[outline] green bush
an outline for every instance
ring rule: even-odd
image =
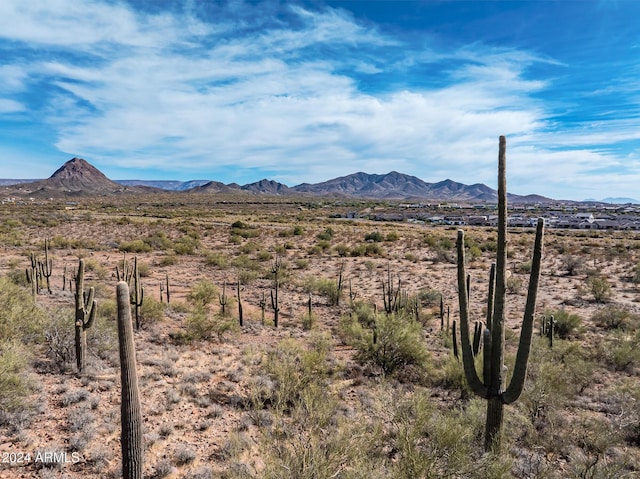
[[[188,295],[188,300],[197,306],[205,306],[213,302],[218,296],[218,290],[214,284],[210,280],[202,279],[193,285]]]
[[[582,332],[582,319],[578,314],[570,313],[564,309],[560,309],[553,311],[545,311],[544,315],[548,318],[549,314],[554,316],[555,333],[560,339],[568,339],[581,336]]]
[[[39,308],[35,304],[29,292],[25,289],[13,283],[8,279],[4,277],[0,279],[0,337],[4,340],[17,340],[23,342],[38,342],[42,340],[42,330],[45,319],[45,313]]]
[[[164,305],[159,301],[147,295],[145,295],[142,305],[140,308],[140,322],[142,327],[144,327],[158,322],[164,319]]]
[[[119,247],[120,251],[130,253],[144,253],[152,251],[152,247],[140,239],[130,241],[126,242],[120,242]]]
[[[34,385],[28,378],[28,361],[29,355],[26,347],[16,341],[7,341],[3,340],[0,345],[0,423],[8,422],[9,418],[5,415],[15,413],[26,408],[26,399],[34,389]]]
[[[637,323],[638,318],[626,309],[613,306],[606,306],[593,313],[592,320],[596,326],[609,330],[616,329],[620,329],[625,330],[630,328],[633,324]]]
[[[426,367],[429,356],[424,343],[421,324],[415,321],[409,316],[401,313],[388,315],[384,314],[375,314],[372,322],[370,317],[353,319],[345,316],[341,322],[341,331],[346,341],[357,349],[356,359],[363,363],[371,363],[381,368],[385,374],[393,374],[408,366],[417,366],[420,370]]]
[[[236,320],[228,317],[215,316],[211,316],[205,308],[201,306],[197,306],[193,312],[186,318],[186,339],[191,340],[206,340],[211,339],[215,336],[221,343],[225,333],[237,330],[239,326]]]
[[[364,240],[370,242],[379,242],[383,241],[384,238],[382,234],[378,231],[374,231],[365,235]]]
[[[317,239],[324,241],[329,241],[333,238],[334,234],[334,232],[332,228],[331,227],[327,227],[321,232],[317,235]]]
[[[611,287],[607,279],[602,276],[598,275],[593,275],[588,280],[588,285],[589,289],[593,296],[595,301],[599,303],[603,303],[608,301],[611,296]]]

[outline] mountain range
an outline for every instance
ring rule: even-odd
[[[226,184],[216,181],[196,180],[184,182],[179,181],[111,180],[84,159],[73,158],[60,167],[50,178],[41,180],[14,180],[19,183],[6,186],[12,180],[0,180],[0,185],[4,184],[4,189],[7,194],[41,197],[74,196],[97,196],[164,191],[168,190],[185,192],[190,194],[209,193],[237,193],[285,196],[317,196],[328,197],[417,201],[421,200],[479,202],[497,202],[497,191],[483,184],[466,185],[448,179],[435,183],[428,183],[416,177],[394,171],[386,174],[371,174],[360,172],[314,184],[305,183],[291,187],[275,181],[266,179],[244,185],[239,185],[234,183]],[[522,203],[546,203],[554,200],[537,195],[522,196],[510,194],[510,201]]]

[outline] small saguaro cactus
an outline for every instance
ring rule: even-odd
[[[387,281],[381,280],[383,292],[383,301],[386,314],[391,314],[393,311],[397,312],[399,308],[399,297],[401,289],[401,281],[398,277],[398,285],[396,289],[394,289],[391,275],[390,266],[388,263],[387,270]]]
[[[144,289],[140,280],[140,275],[138,267],[137,257],[134,257],[134,265],[132,274],[131,281],[130,304],[134,307],[135,315],[136,330],[140,330],[140,309],[143,303],[144,299]]]
[[[503,419],[503,405],[512,403],[518,399],[523,389],[524,385],[533,332],[537,292],[541,268],[544,222],[541,217],[538,221],[527,298],[513,374],[510,383],[505,387],[504,356],[505,340],[504,335],[506,286],[507,232],[506,153],[506,138],[501,135],[499,145],[498,190],[498,226],[497,257],[495,269],[495,286],[493,271],[490,277],[490,289],[486,325],[483,334],[483,377],[480,378],[475,368],[473,352],[469,331],[468,279],[465,268],[465,254],[464,231],[458,231],[457,245],[458,265],[457,272],[460,313],[460,334],[464,373],[471,390],[477,395],[487,400],[487,414],[485,428],[485,451],[495,451],[499,450]]]
[[[272,308],[274,312],[274,327],[278,328],[279,316],[279,310],[280,312],[278,295],[279,291],[279,284],[280,278],[279,278],[282,266],[282,262],[277,257],[272,267],[272,271],[274,278],[274,289],[271,290],[271,302]]]
[[[50,280],[52,273],[53,264],[52,259],[49,258],[49,240],[45,238],[45,259],[42,261],[38,261],[39,270],[41,277],[45,278],[47,290],[49,294],[52,294]]]
[[[86,350],[87,348],[86,331],[92,327],[97,311],[97,302],[94,298],[94,287],[90,287],[88,295],[84,292],[84,277],[85,267],[84,260],[80,258],[78,270],[76,274],[75,301],[75,340],[76,362],[78,371],[82,372],[86,365]]]
[[[224,281],[223,284],[222,293],[218,295],[219,299],[219,303],[221,307],[221,312],[224,317],[226,311],[225,310],[227,304],[226,285],[226,281]]]
[[[121,380],[121,441],[122,463],[122,475],[124,479],[141,479],[143,475],[143,441],[141,404],[138,386],[137,372],[131,313],[129,287],[125,281],[120,281],[116,286],[117,306],[117,319]]]
[[[262,295],[259,304],[261,311],[261,323],[264,327],[265,321],[265,311],[267,303],[264,291],[263,290]]]
[[[239,324],[242,328],[243,324],[243,309],[241,297],[241,283],[239,279],[238,278],[237,287],[237,292],[238,310]]]

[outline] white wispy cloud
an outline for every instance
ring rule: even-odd
[[[47,1],[31,2],[0,1],[0,38],[51,53],[9,60],[1,66],[0,113],[24,112],[24,101],[7,95],[46,85],[45,100],[37,112],[57,134],[56,148],[66,153],[83,156],[106,170],[118,167],[163,170],[170,176],[214,175],[218,168],[232,167],[241,175],[246,169],[260,169],[289,184],[320,181],[361,170],[377,174],[396,169],[433,182],[448,177],[461,182],[494,184],[498,134],[508,134],[514,160],[511,173],[521,193],[542,192],[550,195],[563,190],[563,185],[586,179],[586,172],[617,161],[606,145],[640,138],[640,133],[631,120],[593,126],[579,125],[560,136],[554,135],[548,108],[537,95],[553,81],[532,80],[526,73],[534,64],[558,64],[556,60],[513,49],[498,49],[475,44],[451,51],[438,51],[428,46],[417,50],[369,25],[361,24],[345,11],[328,8],[317,10],[291,5],[282,17],[272,16],[274,4],[215,3],[215,13],[203,18],[204,4],[193,3],[183,10],[152,13],[138,11],[123,3]],[[377,77],[399,84],[398,73],[409,74],[416,65],[428,66],[443,61],[453,61],[450,69],[433,75],[447,75],[447,82],[436,87],[404,87],[398,90],[369,91],[360,85],[362,78]],[[635,170],[630,178],[640,179]]]

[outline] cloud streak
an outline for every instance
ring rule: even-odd
[[[234,14],[234,4],[215,4],[215,12],[203,12],[204,5],[181,11],[144,12],[129,5],[97,2],[5,2],[0,2],[0,37],[25,53],[0,66],[5,82],[0,88],[0,115],[29,112],[56,135],[55,147],[62,152],[87,158],[112,177],[123,178],[149,170],[165,172],[167,177],[185,179],[196,177],[241,182],[256,181],[259,174],[290,184],[316,182],[362,170],[377,174],[396,169],[434,182],[449,177],[460,182],[494,184],[497,135],[508,135],[517,192],[562,196],[568,184],[586,181],[590,170],[619,161],[616,144],[640,139],[634,119],[575,126],[557,135],[550,106],[541,99],[541,93],[552,87],[553,78],[531,78],[528,71],[540,64],[563,69],[560,61],[527,51],[476,44],[449,50],[411,45],[356,20],[349,12],[328,7],[318,10],[296,6],[285,7],[273,15],[274,4],[244,5],[242,16]],[[424,85],[402,86],[404,77],[417,67],[426,72]],[[33,45],[40,53],[28,56],[25,51]],[[366,88],[372,81],[390,88]],[[25,95],[40,88],[40,97]],[[629,176],[638,181],[638,167]],[[636,164],[638,157],[625,157]]]

